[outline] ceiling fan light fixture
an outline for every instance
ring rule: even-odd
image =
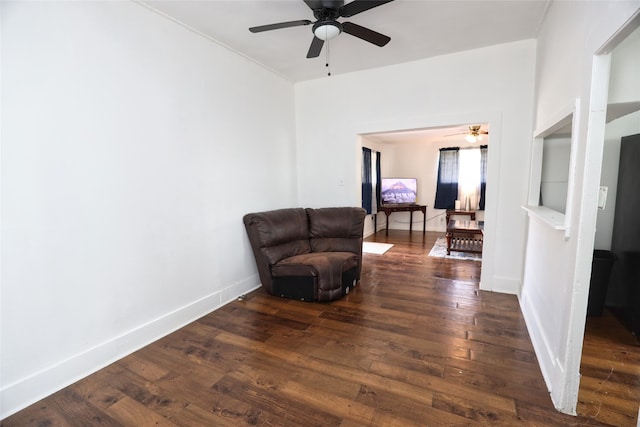
[[[478,142],[477,141],[478,139],[479,138],[474,135],[468,134],[465,138],[467,142],[472,143]]]
[[[342,31],[341,25],[336,21],[322,21],[316,23],[313,27],[313,32],[315,36],[319,39],[324,41],[329,40],[339,35]]]

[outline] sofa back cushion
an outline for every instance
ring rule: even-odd
[[[307,215],[304,209],[300,208],[291,208],[248,214],[244,218],[245,226],[256,257],[256,250],[270,266],[285,258],[311,252],[309,241],[309,231]]]
[[[364,221],[366,213],[364,209],[351,207],[336,207],[334,208],[306,209],[309,220],[309,231],[311,250],[314,252],[352,252],[361,255]]]

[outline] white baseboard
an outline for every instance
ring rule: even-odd
[[[527,299],[520,299],[520,305],[527,328],[545,382],[549,391],[552,390],[551,374],[555,367],[555,361],[549,344],[543,332],[543,329],[535,310],[529,306]]]
[[[8,385],[3,385],[0,391],[0,420],[5,418],[59,390],[101,369],[135,351],[161,338],[217,309],[236,298],[260,287],[258,276],[251,277],[213,293],[148,322],[109,340],[66,359]]]
[[[531,307],[527,298],[524,297],[519,300],[521,308],[532,344],[546,385],[555,408],[559,411],[571,415],[575,415],[575,408],[566,408],[561,405],[561,390],[564,379],[566,375],[566,369],[558,358],[554,356],[554,352],[544,331],[544,329],[535,309]]]
[[[488,277],[489,283],[484,283],[484,282],[480,284],[480,289],[489,291],[493,292],[509,294],[518,295],[521,285],[521,281],[517,278],[512,278],[501,276]]]

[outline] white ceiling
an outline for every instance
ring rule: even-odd
[[[328,43],[330,68],[333,75],[401,63],[461,51],[526,39],[535,38],[550,0],[397,0],[348,18],[339,18],[340,22],[349,21],[389,36],[391,40],[385,47],[379,47],[345,33],[326,43],[318,58],[307,59],[306,55],[313,37],[311,25],[281,29],[259,33],[248,32],[249,27],[303,19],[315,20],[311,9],[301,0],[145,0],[144,4],[199,32],[266,67],[293,82],[325,77],[328,73],[325,66]]]
[[[468,143],[465,139],[468,132],[468,125],[460,125],[458,126],[429,128],[394,132],[386,132],[362,135],[367,139],[382,143],[423,143],[427,142],[438,143],[446,143],[458,146],[470,146],[489,143],[489,135],[481,135],[480,140],[475,143]],[[481,126],[481,131],[490,131],[486,123],[473,123]]]

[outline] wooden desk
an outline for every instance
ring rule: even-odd
[[[388,235],[389,226],[388,225],[388,219],[390,215],[394,212],[410,212],[410,226],[409,230],[412,231],[412,216],[414,211],[421,211],[423,214],[423,235],[426,231],[426,205],[380,205],[380,210],[384,212],[386,216],[386,235]]]
[[[469,216],[471,221],[475,221],[476,219],[476,211],[456,210],[447,210],[446,213],[446,224],[449,224],[451,217],[456,215],[463,216]]]
[[[447,255],[452,251],[474,253],[482,253],[483,241],[483,234],[484,222],[452,220],[447,224],[446,240],[447,238]]]

